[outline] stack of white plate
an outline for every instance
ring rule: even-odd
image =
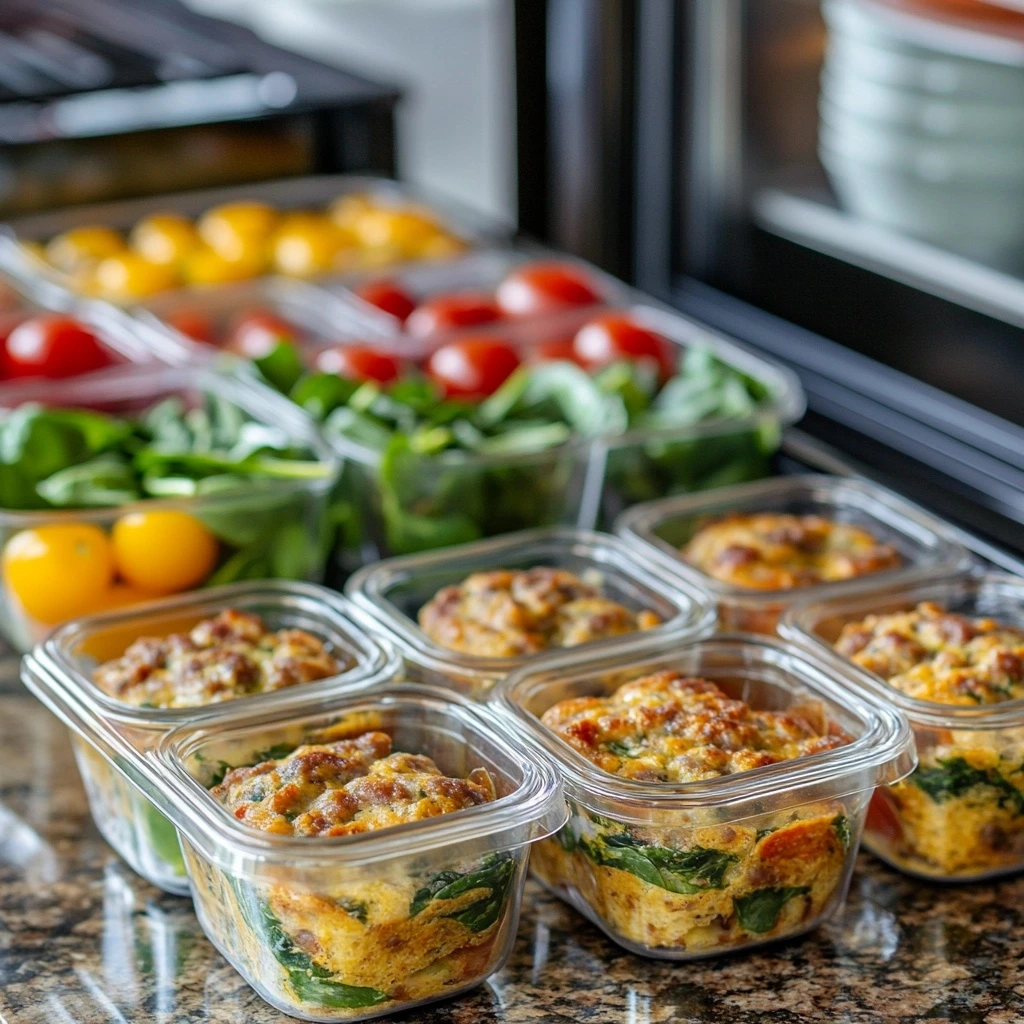
[[[1024,259],[1024,40],[972,30],[916,15],[876,0],[825,0],[823,8],[830,35],[820,93],[819,154],[841,201],[852,213],[976,258],[1003,261]]]

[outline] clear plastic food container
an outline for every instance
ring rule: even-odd
[[[426,687],[394,686],[369,696],[326,701],[314,712],[252,716],[230,727],[184,726],[166,735],[160,746],[156,797],[179,829],[198,918],[210,940],[263,998],[286,1013],[310,1021],[363,1020],[450,997],[477,985],[504,964],[514,943],[530,844],[556,831],[566,821],[565,805],[553,767],[531,755],[501,723],[487,721],[469,703],[449,693]],[[373,730],[389,734],[394,750],[431,757],[445,775],[464,778],[476,768],[485,768],[496,785],[497,799],[465,810],[355,835],[332,837],[285,836],[259,831],[240,822],[207,792],[229,766],[250,765],[272,747],[280,757],[302,743],[338,740]]]
[[[332,540],[327,505],[338,475],[338,461],[307,418],[289,402],[260,385],[200,368],[122,367],[80,379],[28,383],[7,391],[8,424],[7,455],[18,454],[10,472],[26,467],[54,486],[59,477],[61,505],[83,505],[103,499],[103,507],[66,507],[0,511],[3,587],[0,596],[0,630],[17,647],[25,651],[55,625],[79,615],[117,607],[195,587],[264,578],[318,579],[325,568]],[[182,440],[189,466],[206,461],[199,435],[233,437],[256,452],[271,441],[285,443],[305,455],[292,470],[286,461],[268,476],[226,481],[213,455],[208,459],[213,483],[175,476],[177,464],[150,445],[149,453],[164,469],[150,469],[167,495],[113,505],[107,496],[125,492],[124,467],[96,444],[95,456],[65,460],[69,468],[53,476],[38,473],[47,460],[73,454],[90,428],[31,418],[37,407],[92,410],[114,415],[137,415],[173,397],[188,411],[177,421],[189,425],[190,440]],[[16,487],[20,477],[4,476],[2,486]]]
[[[335,592],[306,583],[244,583],[154,603],[124,613],[81,619],[64,626],[23,661],[23,678],[27,686],[73,730],[73,745],[94,820],[107,842],[139,874],[166,892],[188,894],[188,883],[175,829],[131,780],[130,761],[135,752],[151,750],[170,729],[182,723],[200,721],[221,724],[236,720],[241,710],[292,712],[353,688],[370,687],[393,677],[399,662],[392,647],[369,636],[351,616],[348,603]],[[159,638],[187,631],[226,608],[259,614],[269,630],[298,628],[320,637],[341,665],[341,671],[330,678],[204,706],[156,709],[127,703],[107,694],[93,681],[92,672],[100,663],[121,656],[130,644],[142,636]]]
[[[613,656],[598,665],[554,664],[521,669],[504,680],[496,694],[502,713],[513,718],[560,769],[570,814],[567,826],[533,850],[532,871],[543,884],[572,905],[626,949],[645,956],[688,961],[805,933],[836,912],[845,897],[870,796],[875,786],[903,778],[914,766],[910,728],[893,708],[850,689],[841,669],[770,639],[746,635],[725,635],[676,646],[669,653]],[[851,742],[832,750],[739,773],[683,784],[640,781],[604,772],[540,722],[545,711],[562,700],[610,694],[627,682],[665,669],[706,679],[757,709],[795,711],[852,737]]]
[[[856,675],[858,689],[899,709],[909,720],[915,736],[920,765],[910,777],[875,794],[865,828],[864,843],[872,852],[903,872],[933,880],[956,881],[983,878],[1022,870],[1024,860],[1024,699],[977,706],[952,705],[912,698],[832,649],[844,626],[874,615],[911,610],[922,602],[934,602],[946,610],[970,617],[987,617],[1017,629],[1024,629],[1024,579],[993,573],[913,585],[895,586],[838,600],[799,602],[786,613],[780,629],[788,639],[831,659]]]
[[[567,528],[531,531],[419,555],[395,558],[361,569],[348,580],[345,593],[374,626],[398,646],[416,678],[429,683],[456,687],[479,699],[487,695],[494,683],[519,666],[554,656],[591,659],[621,649],[687,640],[711,631],[715,612],[705,593],[659,569],[611,535]],[[653,611],[662,621],[652,629],[516,657],[489,657],[452,651],[436,643],[418,624],[418,611],[442,588],[464,581],[471,573],[502,569],[530,569],[538,566],[566,570],[597,586],[602,595],[634,612]]]
[[[187,292],[177,291],[147,300],[131,311],[136,317],[165,336],[178,361],[206,361],[232,355],[227,349],[233,329],[245,314],[270,314],[294,327],[300,355],[308,359],[319,350],[331,345],[348,342],[378,342],[388,338],[387,326],[379,317],[345,302],[321,288],[303,282],[281,277],[266,277],[213,290]],[[201,328],[207,337],[196,337]]]
[[[79,293],[84,282],[73,274],[60,271],[43,257],[41,246],[70,229],[100,226],[126,235],[138,222],[149,216],[171,214],[192,219],[221,204],[248,203],[266,204],[285,213],[320,212],[345,196],[367,195],[384,212],[412,206],[430,211],[456,242],[452,246],[422,253],[422,258],[446,258],[477,244],[500,241],[509,235],[507,227],[489,222],[459,205],[426,197],[396,182],[378,177],[346,175],[326,175],[294,178],[75,207],[11,219],[0,233],[0,269],[19,280],[31,283],[43,280],[70,293]],[[380,266],[415,258],[418,236],[410,238],[384,217],[357,236],[352,247],[352,265]],[[216,267],[205,265],[189,276],[202,286],[217,285],[260,276],[267,271],[262,263],[241,252],[236,266]],[[124,294],[105,293],[102,298],[132,304],[144,297],[181,286],[177,272],[156,277],[148,273],[145,289],[125,289]],[[322,256],[320,238],[300,239],[293,245],[290,259],[311,262],[311,266],[292,276],[315,276],[334,271],[315,267]]]
[[[704,494],[651,501],[626,512],[616,523],[616,531],[638,550],[657,558],[664,566],[710,592],[718,603],[720,628],[773,634],[783,611],[792,603],[810,596],[823,598],[841,595],[871,585],[882,587],[963,572],[973,561],[952,530],[924,510],[889,491],[867,481],[821,475],[787,476],[716,490]],[[757,590],[717,580],[684,560],[680,551],[701,527],[731,514],[760,512],[819,516],[829,520],[862,526],[877,540],[895,547],[902,560],[901,567],[841,581],[787,590]]]

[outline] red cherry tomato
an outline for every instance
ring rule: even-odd
[[[574,337],[551,338],[540,343],[530,349],[531,362],[568,361],[582,365],[574,346]]]
[[[166,316],[167,323],[179,332],[192,340],[205,344],[211,345],[215,344],[215,333],[214,326],[210,318],[200,310],[183,308],[172,312]]]
[[[676,359],[673,347],[664,337],[640,325],[626,315],[613,313],[593,319],[579,330],[574,341],[574,348],[579,361],[588,368],[595,369],[620,360],[648,361],[657,365],[660,377],[664,380],[672,376],[676,369]]]
[[[73,319],[56,315],[45,315],[27,319],[15,327],[6,338],[4,368],[7,377],[43,377],[53,379],[72,377],[111,366],[118,361],[100,341],[94,333]]]
[[[340,345],[320,352],[316,360],[316,368],[322,372],[333,373],[351,380],[373,381],[383,384],[392,383],[403,374],[403,361],[391,354],[368,346]]]
[[[412,312],[406,321],[406,330],[409,334],[422,338],[494,322],[503,319],[502,312],[492,297],[484,292],[460,292],[438,296],[423,303]]]
[[[292,324],[271,311],[255,310],[244,314],[238,319],[230,336],[227,347],[232,351],[249,359],[255,360],[263,358],[282,342],[295,343],[298,339],[298,332]]]
[[[427,364],[427,372],[448,397],[474,400],[484,398],[495,392],[520,365],[520,359],[514,347],[505,342],[487,337],[468,337],[444,345],[432,354]]]
[[[569,264],[552,262],[529,264],[509,274],[497,289],[496,296],[499,307],[509,317],[530,317],[575,307],[594,305],[603,301],[603,297],[596,284],[587,273]]]
[[[368,303],[392,315],[404,323],[416,307],[416,301],[400,285],[389,279],[382,279],[369,282],[355,288],[355,294]]]

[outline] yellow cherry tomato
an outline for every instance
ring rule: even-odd
[[[231,261],[245,257],[256,243],[264,243],[278,224],[279,213],[268,205],[256,202],[238,202],[220,205],[206,212],[197,223],[198,233],[205,244]]]
[[[152,263],[163,264],[172,264],[179,263],[185,255],[195,249],[200,244],[197,232],[190,220],[177,214],[168,213],[151,215],[136,224],[131,233],[130,240],[133,247],[137,252]]]
[[[365,193],[351,193],[339,197],[329,206],[328,215],[332,221],[340,227],[352,230],[360,217],[375,207],[373,198]]]
[[[115,523],[112,535],[115,565],[121,578],[129,584],[154,594],[166,595],[189,589],[203,582],[216,565],[219,543],[206,527],[194,517],[176,510],[157,511],[128,513]]]
[[[64,271],[70,272],[123,252],[126,247],[124,239],[120,233],[110,228],[102,226],[87,226],[70,230],[52,239],[45,247],[45,257],[55,267]]]
[[[283,220],[272,241],[272,257],[274,267],[278,273],[299,277],[307,277],[339,269],[344,252],[353,250],[354,244],[351,234],[334,223],[326,216],[314,214],[293,214]]]
[[[466,243],[458,237],[446,232],[442,231],[424,241],[416,257],[425,260],[440,260],[449,259],[460,255],[466,251],[468,247]]]
[[[189,284],[199,286],[213,286],[248,280],[259,276],[267,270],[267,262],[265,252],[255,251],[238,259],[229,259],[213,249],[204,247],[196,250],[185,257],[181,270],[184,280]]]
[[[413,209],[396,209],[376,208],[368,211],[358,218],[353,229],[360,243],[367,248],[393,248],[407,258],[416,258],[424,245],[437,236],[442,230],[434,218],[427,214]]]
[[[31,618],[44,625],[54,625],[101,608],[105,593],[113,586],[114,560],[109,539],[99,527],[88,524],[62,524],[27,529],[16,534],[4,545],[2,569],[5,586]]]
[[[171,266],[154,263],[135,252],[127,251],[105,259],[97,264],[92,274],[93,293],[115,302],[126,302],[143,298],[174,288],[179,285],[179,277]]]

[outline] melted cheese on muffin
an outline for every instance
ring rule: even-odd
[[[474,573],[461,583],[443,588],[419,612],[419,625],[434,642],[452,651],[488,657],[513,657],[537,653],[553,648],[564,648],[656,627],[662,620],[651,610],[635,612],[601,595],[599,589],[569,572],[553,568],[539,567],[524,571],[502,570]]]
[[[820,516],[771,513],[732,514],[701,527],[681,551],[684,559],[712,578],[737,586],[762,590],[785,590],[844,580],[899,567],[903,561],[895,548],[878,540],[868,530],[852,524],[836,522]]]
[[[201,706],[250,695],[274,691],[334,676],[349,667],[328,651],[320,639],[301,629],[267,630],[260,616],[228,608],[212,619],[201,621],[187,634],[174,634],[161,638],[140,638],[130,645],[122,657],[100,665],[93,673],[94,682],[107,694],[132,705],[162,708]]]
[[[356,738],[301,746],[283,758],[268,760],[253,766],[234,769],[210,792],[244,824],[263,831],[296,836],[341,836],[368,832],[450,813],[495,800],[495,788],[486,769],[475,769],[466,780],[446,777],[430,757],[392,751],[390,736],[380,732],[368,732]]]
[[[822,720],[813,722],[810,709],[803,713],[753,710],[745,701],[729,698],[718,686],[707,680],[686,677],[674,671],[664,671],[625,684],[610,696],[575,698],[558,703],[543,713],[542,722],[597,766],[613,774],[638,780],[681,783],[724,776],[836,748],[849,740]]]
[[[859,665],[883,677],[893,687],[914,698],[946,704],[964,705],[989,704],[1024,698],[1024,632],[989,618],[971,618],[947,611],[934,602],[922,602],[915,609],[884,615],[870,615],[861,621],[844,626],[835,648]]]

